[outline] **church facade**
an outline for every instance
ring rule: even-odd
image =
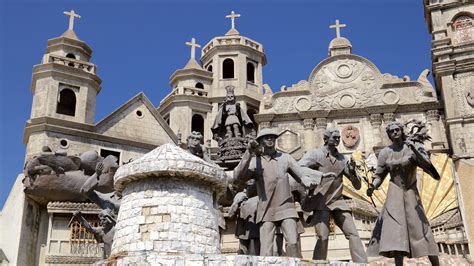
[[[40,64],[34,66],[32,77],[32,111],[25,127],[26,160],[42,153],[45,146],[53,150],[76,155],[93,149],[102,156],[113,155],[123,164],[140,157],[156,147],[166,143],[180,144],[193,131],[201,132],[211,157],[216,158],[217,144],[211,132],[212,124],[226,95],[226,87],[232,86],[238,103],[259,128],[272,128],[278,132],[277,148],[299,159],[307,150],[322,146],[324,130],[330,126],[341,130],[340,152],[347,156],[358,156],[369,166],[374,164],[379,150],[390,143],[384,130],[387,123],[397,121],[408,124],[414,120],[425,123],[433,140],[424,143],[443,179],[438,183],[419,172],[420,189],[427,214],[436,226],[435,234],[441,252],[468,256],[472,250],[474,230],[474,201],[469,189],[473,185],[472,174],[474,167],[474,90],[474,2],[463,0],[424,0],[426,21],[433,38],[432,45],[434,88],[428,80],[429,70],[422,71],[417,79],[396,76],[383,72],[367,59],[352,52],[352,43],[340,33],[345,26],[338,21],[332,26],[336,31],[336,36],[328,45],[328,57],[315,66],[310,76],[291,86],[283,86],[277,91],[264,83],[263,68],[268,61],[262,44],[239,33],[234,22],[240,15],[233,12],[227,16],[232,22],[231,28],[225,35],[215,37],[202,47],[200,59],[196,59],[195,48],[201,48],[193,39],[187,43],[191,48],[191,57],[183,68],[175,71],[170,78],[171,92],[156,106],[141,92],[99,122],[94,121],[96,98],[101,89],[101,80],[96,71],[97,66],[91,62],[92,49],[74,33],[73,20],[79,16],[73,12],[65,12],[71,18],[69,29],[60,36],[49,40]],[[94,204],[79,202],[38,202],[23,194],[22,174],[20,173],[0,215],[0,229],[4,237],[0,241],[1,254],[10,265],[80,264],[89,263],[100,259],[100,248],[91,235],[83,234],[79,225],[69,224],[73,212],[80,209],[93,221],[99,210]],[[377,209],[382,206],[384,198],[383,188],[372,200],[365,196],[366,183],[359,192],[351,188],[348,181],[344,194],[348,204],[352,209],[361,240],[367,245],[377,214]],[[329,255],[330,260],[349,260],[348,243],[340,230],[334,227],[330,236]],[[222,252],[232,254],[236,253],[238,244],[233,234],[236,221],[227,216],[228,207],[222,206],[227,226],[221,238]],[[313,227],[306,227],[300,238],[304,258],[311,258],[315,241]],[[454,227],[456,234],[448,234]]]

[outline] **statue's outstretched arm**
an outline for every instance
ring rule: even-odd
[[[357,173],[355,169],[356,169],[356,167],[354,159],[351,157],[349,161],[348,160],[344,169],[344,174],[351,182],[354,188],[358,190],[361,188],[361,178]]]

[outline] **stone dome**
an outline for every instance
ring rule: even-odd
[[[217,193],[224,191],[225,187],[226,177],[225,173],[219,166],[205,161],[189,153],[173,144],[164,144],[134,161],[130,163],[121,166],[117,171],[114,177],[114,186],[117,191],[122,191],[128,183],[142,179],[150,178],[171,177],[180,178],[198,181],[203,183],[207,183],[214,188]]]

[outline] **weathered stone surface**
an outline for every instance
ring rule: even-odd
[[[122,191],[128,183],[134,181],[151,177],[174,177],[181,178],[185,180],[198,180],[204,183],[208,183],[213,190],[219,193],[224,190],[225,175],[223,171],[215,165],[207,162],[191,154],[185,152],[177,146],[170,144],[164,144],[140,158],[119,168],[114,178],[114,186],[117,191]]]
[[[219,229],[219,211],[217,207],[217,194],[223,191],[226,175],[217,165],[207,162],[173,145],[165,144],[133,162],[123,166],[117,171],[115,178],[115,187],[122,192],[123,196],[115,233],[112,256],[117,256],[125,252],[128,257],[135,257],[146,253],[148,257],[157,256],[161,254],[220,254]]]
[[[368,265],[366,264],[338,261],[319,261],[285,257],[269,257],[257,256],[235,255],[167,255],[142,254],[133,257],[129,256],[125,258],[119,258],[111,260],[103,261],[93,264],[96,265],[110,265],[106,263],[116,263],[117,266],[124,265],[134,265],[138,264],[142,265],[206,265],[210,266],[231,265],[270,265],[293,266],[320,266],[324,265],[339,266],[349,266]]]

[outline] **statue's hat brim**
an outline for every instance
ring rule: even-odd
[[[261,137],[268,136],[274,136],[276,139],[278,136],[279,135],[275,133],[272,129],[266,128],[264,129],[263,129],[258,133],[257,138],[256,136],[257,142]]]

